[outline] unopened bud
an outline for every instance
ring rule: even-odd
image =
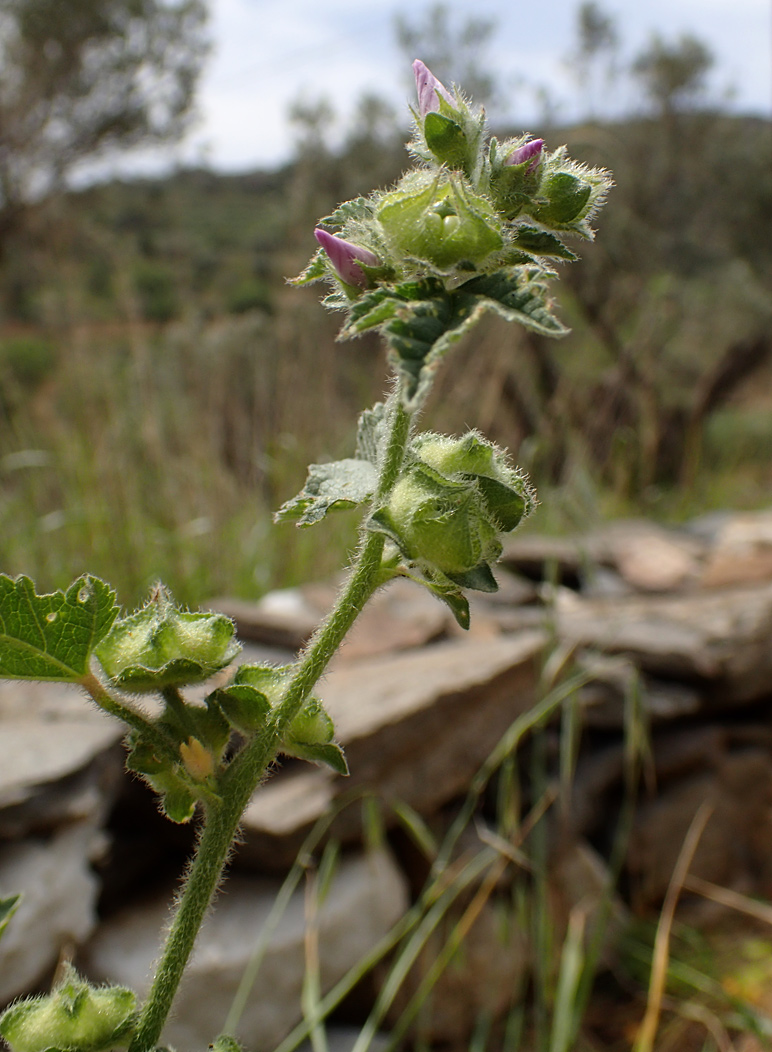
[[[418,100],[419,117],[423,118],[430,112],[438,111],[440,96],[452,106],[456,106],[453,98],[444,86],[431,72],[421,60],[416,59],[413,64]]]

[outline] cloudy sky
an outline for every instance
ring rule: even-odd
[[[210,0],[212,49],[200,89],[198,122],[176,153],[178,162],[203,162],[222,171],[274,166],[292,154],[293,133],[286,116],[292,100],[328,97],[340,115],[341,128],[361,92],[376,90],[401,109],[409,97],[403,61],[394,41],[394,16],[401,12],[413,22],[422,21],[435,0]],[[710,90],[717,97],[731,91],[733,108],[769,116],[772,111],[772,13],[770,0],[600,0],[599,7],[616,18],[624,57],[637,53],[655,32],[670,40],[687,31],[704,40],[716,57]],[[511,94],[509,117],[532,132],[539,113],[534,92],[523,87],[522,82],[547,86],[562,118],[570,118],[572,85],[564,62],[575,37],[577,0],[451,0],[446,4],[456,25],[473,15],[491,17],[498,26],[489,51],[492,64]],[[616,107],[634,104],[633,96],[606,101]]]

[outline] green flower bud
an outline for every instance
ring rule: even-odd
[[[592,189],[590,184],[570,172],[557,172],[548,179],[542,189],[544,200],[534,211],[534,217],[550,226],[561,226],[572,223],[583,216],[590,200]]]
[[[594,236],[588,223],[601,205],[612,183],[609,173],[602,169],[591,169],[568,159],[565,147],[561,147],[549,156],[541,166],[542,179],[537,192],[523,210],[549,229],[571,231],[590,239]]]
[[[194,613],[179,611],[165,587],[158,586],[147,605],[134,614],[115,623],[109,634],[99,645],[96,654],[105,672],[113,682],[136,692],[155,691],[170,685],[180,686],[204,681],[231,662],[241,648],[234,638],[235,630],[232,621],[223,615],[211,613]]]
[[[55,1049],[64,1052],[98,1052],[126,1044],[135,1018],[136,996],[130,989],[116,986],[93,987],[84,980],[68,964],[62,980],[49,996],[29,998],[12,1004],[0,1018],[0,1034],[14,1052],[48,1052]]]
[[[511,220],[517,217],[524,209],[537,190],[541,179],[541,164],[544,141],[540,139],[530,140],[525,136],[496,146],[491,152],[490,192],[497,210],[507,219]]]
[[[489,515],[500,532],[511,532],[534,508],[535,498],[526,476],[511,464],[505,452],[475,431],[470,431],[459,439],[431,433],[420,435],[414,440],[412,448],[422,461],[444,476],[454,480],[474,481]]]
[[[480,565],[498,559],[501,552],[496,526],[492,521],[474,483],[449,480],[420,461],[408,469],[394,487],[386,511],[393,538],[409,560],[423,566],[436,569],[452,579],[466,574]]]
[[[500,221],[487,198],[474,194],[462,178],[441,173],[435,177],[426,172],[417,172],[403,180],[398,189],[382,196],[377,209],[377,215],[393,254],[402,258],[420,259],[444,270],[460,264],[470,270],[503,247]]]

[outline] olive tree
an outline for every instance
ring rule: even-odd
[[[0,247],[31,201],[61,186],[73,167],[81,162],[141,145],[170,141],[180,136],[190,115],[195,86],[207,50],[204,0],[0,0]]]

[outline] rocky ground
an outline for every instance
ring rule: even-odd
[[[711,516],[675,532],[642,522],[619,523],[587,536],[557,540],[528,535],[510,540],[501,565],[499,594],[475,598],[470,632],[460,632],[442,605],[409,581],[396,582],[373,601],[318,690],[334,719],[352,771],[349,779],[295,762],[284,764],[250,804],[227,884],[207,925],[167,1037],[182,1052],[204,1048],[222,1024],[260,938],[264,959],[241,1023],[240,1035],[251,1052],[273,1049],[299,1020],[307,937],[308,895],[299,884],[278,924],[270,919],[277,892],[316,822],[336,810],[330,833],[343,847],[328,893],[314,915],[323,989],[328,989],[389,932],[414,902],[427,872],[399,823],[400,805],[380,809],[389,836],[374,846],[360,798],[369,791],[409,806],[438,837],[452,821],[476,773],[510,726],[544,697],[545,667],[567,664],[585,674],[574,698],[584,728],[568,806],[555,807],[551,850],[557,914],[597,897],[603,884],[628,766],[624,715],[635,701],[650,727],[651,749],[614,907],[616,922],[658,914],[686,834],[701,803],[713,807],[690,870],[692,909],[720,911],[715,901],[695,893],[717,887],[763,899],[772,898],[772,645],[772,513]],[[195,835],[190,827],[173,827],[159,816],[149,791],[123,772],[121,729],[67,687],[6,682],[0,686],[0,896],[22,891],[25,897],[0,946],[0,1002],[45,986],[62,956],[73,956],[85,974],[146,989],[176,880]],[[523,983],[529,954],[526,937],[515,925],[503,939],[491,898],[466,937],[465,952],[440,986],[428,1026],[432,1040],[464,1040],[480,1011],[503,1012]],[[248,659],[290,660],[333,600],[334,584],[270,594],[254,607],[224,600],[213,604],[235,617]],[[495,843],[484,800],[461,840]],[[369,995],[364,987],[348,1010],[354,1019]],[[559,755],[560,730],[555,726],[546,753]]]

